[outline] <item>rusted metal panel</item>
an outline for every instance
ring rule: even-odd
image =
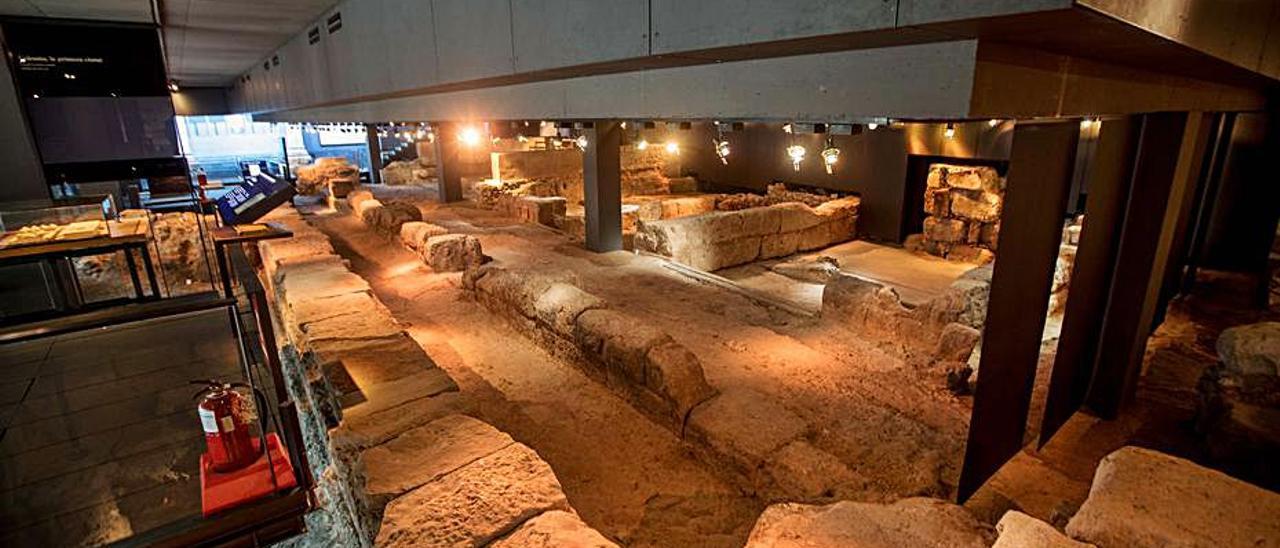
[[[963,502],[1022,447],[1051,286],[1061,238],[1061,228],[1071,182],[1080,125],[1072,120],[1040,123],[1019,123],[1014,131],[1005,203],[1001,218],[1002,234],[999,255],[995,263],[982,345],[982,352],[966,451],[958,489],[958,499]]]

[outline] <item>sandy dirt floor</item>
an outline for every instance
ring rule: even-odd
[[[533,448],[552,465],[573,505],[590,525],[630,546],[742,546],[764,503],[742,495],[688,454],[675,435],[650,421],[602,385],[593,382],[575,368],[550,355],[477,304],[463,298],[459,274],[434,274],[398,244],[373,233],[348,214],[312,218],[331,237],[335,246],[371,284],[379,296],[428,354],[458,382],[462,394],[470,399],[479,417]]]

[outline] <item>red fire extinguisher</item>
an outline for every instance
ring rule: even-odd
[[[206,385],[194,397],[200,400],[197,407],[205,437],[208,455],[213,469],[218,472],[228,472],[240,469],[254,462],[260,454],[260,448],[255,448],[250,427],[252,410],[247,409],[246,398],[234,388],[240,387],[249,388],[243,383],[226,383],[215,380],[200,380],[191,383]]]

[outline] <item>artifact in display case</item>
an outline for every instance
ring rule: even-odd
[[[0,204],[0,249],[103,237],[111,234],[107,221],[114,216],[114,208],[110,196],[96,196],[53,200],[34,200]]]

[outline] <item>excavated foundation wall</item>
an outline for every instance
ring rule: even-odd
[[[993,260],[998,241],[1005,186],[1005,181],[994,168],[982,166],[963,166],[944,164],[932,164],[929,169],[924,199],[924,211],[928,214],[924,220],[923,233],[908,238],[906,247],[953,260],[978,263],[986,263]]]
[[[541,538],[553,545],[581,543],[594,546],[614,545],[577,518],[551,468],[531,449],[488,424],[465,415],[466,407],[449,375],[437,367],[379,301],[365,281],[351,271],[323,234],[309,225],[291,208],[279,208],[266,219],[292,229],[293,239],[261,242],[258,250],[286,343],[283,351],[290,366],[290,395],[299,402],[308,454],[316,467],[323,508],[310,517],[310,533],[296,542],[305,546],[523,545],[531,538]]]
[[[580,366],[589,375],[624,395],[636,407],[680,434],[693,408],[714,396],[716,392],[706,381],[701,364],[696,356],[665,332],[636,317],[610,309],[604,300],[578,288],[571,273],[549,274],[515,270],[489,265],[467,270],[463,277],[463,288],[472,291],[478,301],[511,322],[522,332],[532,335],[542,346]]]
[[[555,195],[564,197],[571,203],[581,203],[583,198],[583,165],[582,152],[575,149],[558,150],[495,152],[491,154],[492,178],[501,181],[541,181],[555,184]],[[680,176],[680,157],[663,152],[658,146],[641,151],[631,147],[622,147],[620,156],[622,196],[668,194],[673,192],[670,179]]]
[[[990,289],[991,266],[983,266],[970,271],[954,282],[943,294],[915,307],[907,307],[893,288],[847,274],[838,274],[824,285],[822,301],[822,316],[839,323],[913,363],[941,369],[953,390],[963,391],[976,365],[970,360],[982,335]]]
[[[814,207],[793,202],[729,211],[721,211],[678,218],[639,223],[635,244],[637,249],[668,257],[683,264],[706,271],[711,271],[764,259],[781,257],[801,251],[813,250],[855,239],[860,198],[848,197],[826,201]]]

